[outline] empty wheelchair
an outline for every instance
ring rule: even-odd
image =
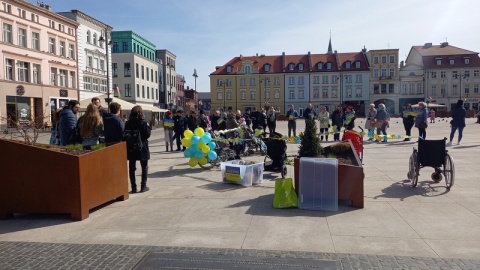
[[[433,167],[435,171],[431,174],[431,179],[435,182],[439,183],[442,179],[442,174],[445,179],[446,188],[449,189],[454,185],[455,171],[453,158],[448,154],[448,150],[446,150],[446,138],[442,140],[424,140],[420,139],[418,143],[418,151],[414,146],[413,152],[409,160],[409,169],[407,176],[412,187],[416,187],[420,173],[420,169],[424,167]]]

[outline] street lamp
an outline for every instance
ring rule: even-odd
[[[192,76],[194,77],[195,83],[195,92],[196,90],[196,80],[198,76],[197,73],[196,69],[194,69],[194,72]]]
[[[103,43],[104,42],[105,42],[106,58],[106,62],[107,82],[107,97],[105,100],[107,104],[108,112],[110,112],[109,110],[109,106],[112,101],[112,98],[110,98],[110,86],[109,67],[109,46],[112,44],[111,39],[109,42],[108,38],[108,30],[105,30],[105,38],[102,34],[99,39],[99,42]]]
[[[460,88],[459,90],[460,94],[459,98],[461,101],[462,97],[462,77],[465,78],[467,78],[466,74],[462,74],[460,71],[460,74],[457,73],[453,75],[453,78],[458,79],[459,79]]]
[[[168,92],[168,101],[169,103],[173,103],[172,100],[172,90],[173,86],[172,73],[173,64],[172,64],[169,62],[167,62],[167,67],[168,67],[170,71],[168,75],[168,80],[165,81],[168,83],[169,83],[170,89]]]

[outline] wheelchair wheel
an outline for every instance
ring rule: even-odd
[[[442,174],[442,172],[436,168],[435,170],[436,171],[432,173],[431,178],[434,182],[438,183],[443,179]]]
[[[452,157],[447,153],[445,157],[444,173],[445,179],[446,188],[449,189],[453,186],[454,182],[455,174],[454,162]]]
[[[417,159],[418,155],[417,152],[413,152],[411,156],[410,155],[409,166],[409,171],[407,174],[407,176],[410,182],[411,187],[415,187],[417,186],[419,169],[419,165]]]

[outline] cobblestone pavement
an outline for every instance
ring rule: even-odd
[[[198,254],[211,255],[224,255],[247,256],[259,258],[301,258],[339,261],[343,269],[480,269],[480,260],[452,259],[412,257],[370,255],[285,251],[237,249],[199,248],[188,247],[163,247],[141,246],[78,244],[65,244],[22,242],[0,242],[0,269],[133,269],[149,251],[154,252]]]

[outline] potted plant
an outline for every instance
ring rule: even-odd
[[[64,147],[39,144],[32,141],[21,141],[13,139],[9,139],[4,136],[0,141],[0,171],[2,175],[0,182],[0,220],[13,216],[13,213],[70,213],[73,220],[82,220],[89,217],[89,210],[115,199],[120,200],[128,200],[128,178],[126,150],[125,142],[115,144],[97,149],[86,151],[81,151],[74,146]]]
[[[314,118],[306,121],[306,127],[304,132],[300,134],[301,141],[298,153],[298,157],[294,159],[294,177],[295,189],[298,195],[300,158],[305,157],[319,157],[338,158],[338,196],[339,200],[346,200],[351,201],[353,207],[362,208],[364,207],[364,188],[363,184],[364,178],[364,174],[362,164],[351,142],[352,141],[340,142],[327,147],[321,147],[319,138],[317,134],[317,128]]]

